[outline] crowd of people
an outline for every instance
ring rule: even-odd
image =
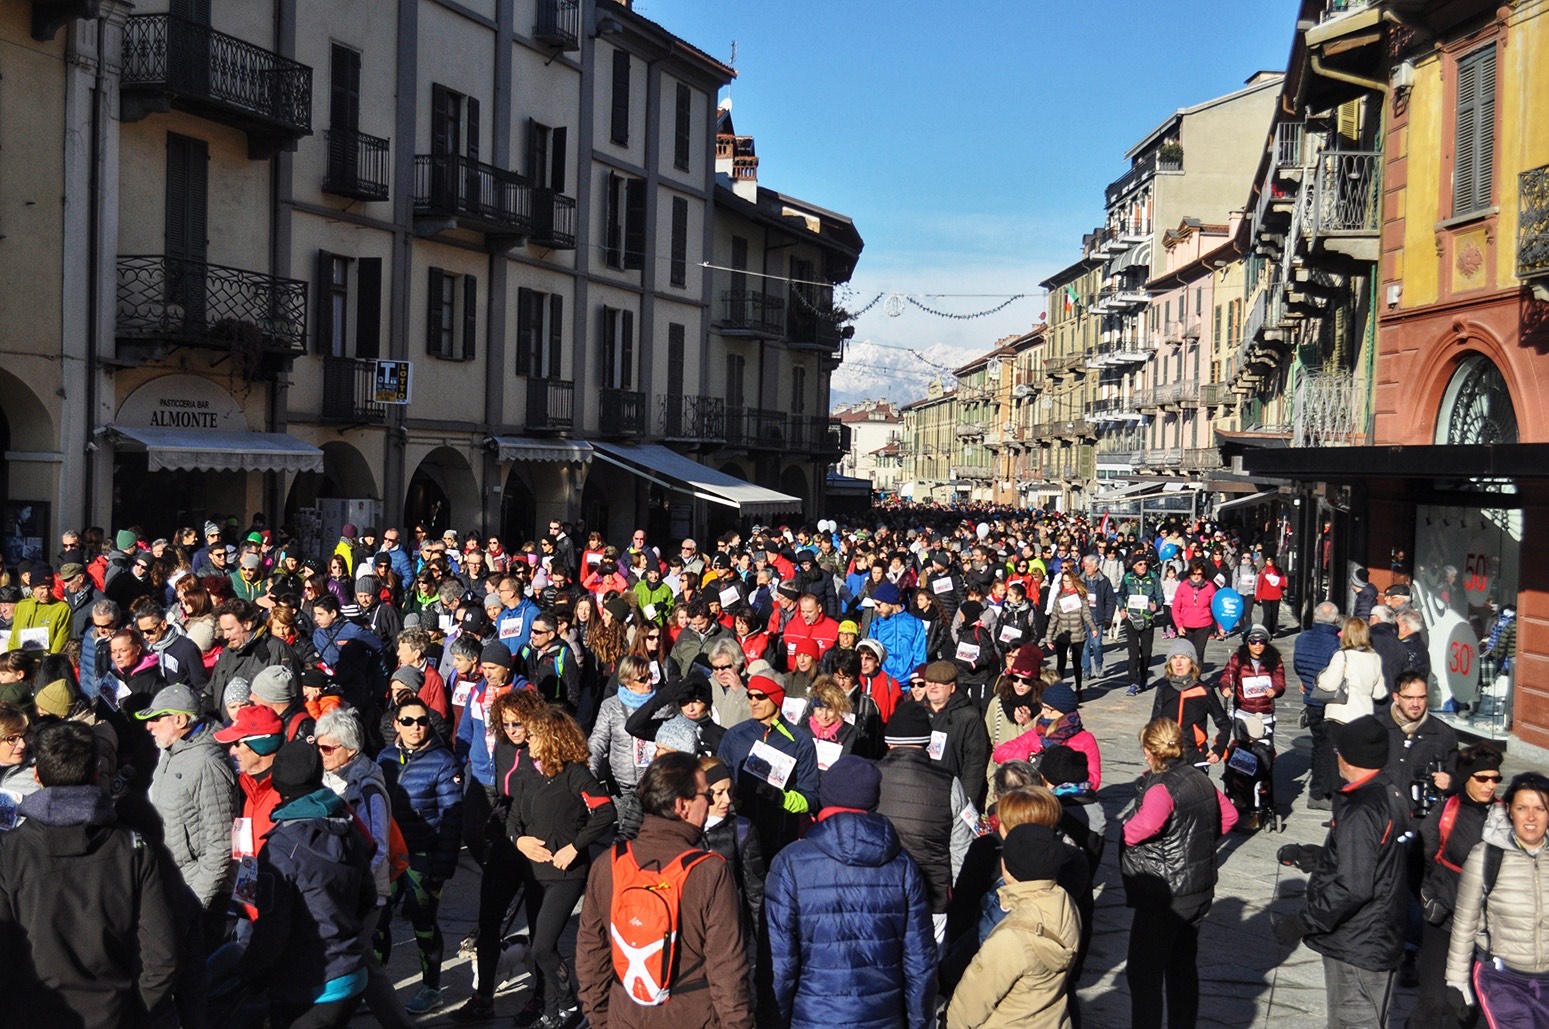
[[[139,527],[64,533],[56,559],[0,572],[0,958],[9,1020],[77,1026],[340,1026],[364,1006],[387,1027],[442,1010],[454,1023],[491,1023],[508,958],[526,956],[533,973],[514,1026],[1080,1026],[1079,983],[1092,944],[1096,882],[1111,839],[1133,923],[1124,967],[1134,1027],[1195,1025],[1201,931],[1214,900],[1220,837],[1276,823],[1275,718],[1291,680],[1276,644],[1289,585],[1272,544],[1208,522],[1173,522],[1146,536],[1064,513],[891,508],[852,525],[762,526],[669,545],[635,529],[625,546],[563,522],[509,550],[497,535],[348,526],[328,553],[309,556],[258,517],[150,539]],[[1386,1026],[1395,979],[1412,976],[1422,994],[1410,1026],[1541,1024],[1549,951],[1541,857],[1549,821],[1549,778],[1525,772],[1497,799],[1502,755],[1430,716],[1430,668],[1401,577],[1381,595],[1360,571],[1349,618],[1330,600],[1313,606],[1292,663],[1312,744],[1307,806],[1332,813],[1323,845],[1282,847],[1278,859],[1310,874],[1304,908],[1276,917],[1274,936],[1323,955],[1330,1026]],[[1143,777],[1104,788],[1102,748],[1081,715],[1096,682],[1132,698]],[[442,897],[460,889],[477,898],[473,991],[454,1006],[443,984]],[[420,981],[405,1004],[386,973],[396,916],[411,927]],[[1259,615],[1224,624],[1211,600],[1230,585]],[[1218,669],[1205,659],[1211,639],[1236,647]]]

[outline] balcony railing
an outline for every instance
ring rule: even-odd
[[[1183,452],[1181,466],[1185,471],[1208,471],[1223,467],[1224,463],[1219,448],[1191,448]]]
[[[297,138],[311,133],[312,69],[248,42],[213,30],[210,26],[168,14],[131,15],[124,29],[121,89],[127,102],[124,119],[133,121],[151,111],[177,108],[242,128],[249,136],[251,156],[266,158],[281,148],[293,149]]]
[[[748,408],[744,416],[745,438],[744,443],[748,448],[766,450],[786,450],[787,432],[786,416],[784,412],[753,408]]]
[[[1162,448],[1145,450],[1144,465],[1155,468],[1168,468],[1179,467],[1182,462],[1182,454],[1179,449],[1171,448]]]
[[[790,288],[790,302],[787,308],[787,341],[790,346],[833,351],[841,347],[841,329],[833,317],[832,288],[807,285],[792,284]]]
[[[638,438],[644,435],[646,422],[646,397],[643,392],[612,388],[602,388],[599,393],[599,429],[602,435],[611,437]]]
[[[804,415],[793,414],[788,417],[787,424],[787,444],[791,452],[799,454],[807,453],[811,450],[817,429],[812,418]]]
[[[836,459],[840,456],[849,452],[852,445],[852,435],[850,426],[836,420],[824,418],[816,418],[818,428],[813,441],[813,451],[815,456]]]
[[[532,190],[521,175],[460,155],[421,154],[415,157],[414,203],[416,217],[455,219],[460,225],[495,236],[529,235],[534,227],[532,213]]]
[[[540,44],[554,47],[562,51],[572,51],[580,49],[580,0],[538,0],[536,21],[533,31],[534,40]]]
[[[547,188],[532,189],[532,229],[529,239],[532,244],[552,249],[569,250],[576,247],[576,199]]]
[[[1376,234],[1380,228],[1380,175],[1382,154],[1374,151],[1347,151],[1329,150],[1318,154],[1313,211],[1313,233],[1319,236],[1343,234]]]
[[[1110,207],[1142,179],[1153,175],[1157,168],[1157,155],[1152,153],[1133,165],[1130,170],[1107,186],[1105,192],[1106,204]]]
[[[529,431],[542,432],[560,432],[572,430],[574,423],[574,383],[568,380],[530,377],[527,382],[526,427]]]
[[[1228,383],[1204,383],[1200,389],[1200,401],[1203,406],[1214,407],[1229,405],[1234,399]]]
[[[325,356],[323,360],[323,403],[321,415],[325,422],[360,424],[382,423],[385,419],[386,406],[375,402],[375,361],[365,359]]]
[[[987,481],[993,478],[993,470],[988,467],[958,465],[960,466],[952,466],[951,471],[952,478],[956,480]]]
[[[322,190],[333,195],[366,201],[386,201],[389,197],[389,140],[352,130],[329,129],[325,134],[328,161]]]
[[[671,440],[702,441],[718,441],[726,438],[726,408],[722,398],[679,394],[657,395],[661,437]]]
[[[728,331],[774,337],[781,335],[785,327],[785,302],[783,298],[755,290],[739,289],[729,289],[721,291],[719,318],[723,331]]]
[[[1526,280],[1549,275],[1549,164],[1523,173],[1519,176],[1519,200],[1517,266],[1517,277]]]
[[[1320,20],[1327,21],[1371,6],[1372,0],[1326,0],[1325,7]]]
[[[308,284],[304,281],[275,277],[252,271],[159,255],[130,255],[117,258],[117,295],[116,334],[119,340],[168,342],[236,352],[255,350],[299,354],[306,352]]]

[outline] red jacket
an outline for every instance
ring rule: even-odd
[[[1259,574],[1256,595],[1257,601],[1278,601],[1282,599],[1286,582],[1285,573],[1276,568],[1272,570],[1267,568]]]
[[[756,629],[746,636],[738,637],[738,642],[742,649],[746,663],[751,663],[756,660],[764,659],[769,645],[770,637],[765,631]]]
[[[877,707],[884,727],[891,718],[901,700],[902,690],[897,680],[885,672],[879,670],[878,674],[869,680],[862,676],[860,682]]]
[[[262,849],[264,838],[274,826],[272,815],[281,802],[280,796],[273,784],[269,773],[264,773],[260,779],[244,773],[238,776],[238,782],[243,794],[241,817],[252,820],[252,841],[255,851]]]
[[[1274,701],[1284,694],[1286,687],[1284,661],[1276,661],[1273,668],[1261,667],[1256,671],[1244,660],[1239,652],[1234,652],[1229,659],[1219,679],[1219,686],[1225,692],[1230,692],[1238,709],[1255,714],[1269,714],[1275,711]],[[1259,692],[1264,684],[1256,682],[1251,683],[1253,696],[1245,695],[1243,678],[1253,679],[1259,676],[1267,676],[1270,680],[1268,694]]]
[[[838,622],[825,614],[816,623],[809,625],[798,613],[785,624],[783,637],[789,666],[794,666],[795,643],[803,639],[811,639],[817,644],[819,657],[837,643]]]

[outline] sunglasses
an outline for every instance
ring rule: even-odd
[[[1486,783],[1499,784],[1504,781],[1502,775],[1496,774],[1476,773],[1470,777],[1475,781]]]
[[[518,729],[522,728],[524,723],[517,721],[503,721],[501,724],[503,729],[510,730]]]
[[[1039,677],[1035,676],[1014,674],[1011,677],[1014,681],[1030,685],[1039,681]]]
[[[734,664],[714,664],[711,666],[713,671],[727,671],[731,670],[735,667]]]
[[[320,753],[324,755],[330,755],[343,748],[338,745],[329,745],[318,743],[317,747]]]
[[[766,694],[757,692],[750,691],[746,694],[749,700],[767,701],[769,698]]]
[[[417,717],[401,717],[397,718],[397,724],[406,727],[418,725],[419,726],[430,726],[430,720],[427,715]]]

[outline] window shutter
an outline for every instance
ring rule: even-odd
[[[567,129],[563,127],[557,127],[551,130],[550,145],[550,159],[552,164],[549,183],[551,189],[558,193],[564,193],[566,186],[566,163]]]
[[[1473,210],[1473,181],[1477,147],[1476,131],[1479,100],[1478,67],[1471,53],[1457,63],[1457,82],[1453,184],[1453,215],[1461,215]]]
[[[480,150],[480,140],[479,103],[476,98],[468,97],[465,102],[466,106],[465,149],[466,156],[473,161],[478,161]]]
[[[564,297],[558,293],[549,295],[548,346],[542,364],[542,375],[558,378],[562,376],[562,353]]]
[[[530,185],[534,188],[543,188],[546,184],[544,177],[546,163],[542,150],[541,132],[543,126],[534,118],[529,116],[527,123],[527,172]]]
[[[314,352],[324,356],[332,355],[335,341],[331,338],[333,321],[331,297],[332,289],[333,254],[320,249],[316,252],[315,272],[316,294],[316,330],[314,338]]]
[[[165,219],[166,256],[204,263],[207,257],[208,147],[204,140],[168,133],[167,192]]]
[[[617,384],[616,377],[616,332],[617,310],[606,306],[602,306],[600,326],[602,339],[602,388],[615,388]]]
[[[627,145],[629,136],[631,58],[627,50],[615,49],[613,53],[612,87],[611,139],[615,144]]]
[[[1492,42],[1477,53],[1477,81],[1478,91],[1476,148],[1473,190],[1473,210],[1481,210],[1491,206],[1493,190],[1495,133],[1496,47]]]
[[[646,183],[645,179],[632,178],[625,180],[624,269],[637,270],[644,268],[646,245]]]
[[[674,396],[682,395],[684,391],[685,369],[685,349],[686,333],[685,326],[679,323],[668,323],[668,361],[667,394]]]
[[[634,313],[626,309],[621,312],[620,344],[621,348],[621,367],[619,389],[632,390],[634,386],[633,372],[634,358],[633,323]]]
[[[427,325],[426,348],[427,355],[441,357],[447,356],[444,351],[442,327],[443,323],[444,271],[432,266],[429,270],[429,284],[427,300]]]
[[[673,286],[686,286],[688,218],[688,203],[684,197],[674,197],[672,202],[670,280]]]
[[[606,200],[606,263],[609,267],[622,269],[625,265],[622,251],[623,245],[622,211],[623,206],[621,202],[622,182],[621,178],[613,172],[608,172]]]
[[[462,355],[463,360],[473,360],[476,354],[477,311],[478,307],[478,285],[476,276],[466,274],[463,278],[463,300]]]
[[[515,362],[515,375],[532,375],[533,371],[534,291],[521,286],[518,290],[516,355]]]
[[[675,166],[681,169],[688,169],[690,164],[691,136],[690,126],[692,117],[691,92],[686,84],[678,83],[676,87],[675,148]]]
[[[454,93],[439,83],[432,83],[432,107],[431,150],[433,156],[445,156],[456,153],[458,144],[454,111],[456,102]]]
[[[382,258],[363,258],[357,262],[357,283],[358,289],[356,323],[356,342],[355,353],[358,358],[373,359],[380,357],[380,338]]]

